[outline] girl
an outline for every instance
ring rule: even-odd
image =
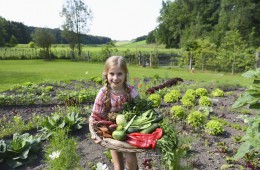
[[[103,72],[103,77],[105,80],[105,86],[101,88],[98,94],[97,94],[93,108],[92,114],[96,114],[101,117],[106,117],[106,114],[112,112],[119,112],[123,107],[124,103],[131,100],[139,95],[134,86],[127,85],[127,79],[128,73],[127,64],[125,60],[122,56],[113,56],[106,59],[105,66]],[[138,169],[136,153],[129,152],[123,153],[115,150],[111,150],[112,159],[114,164],[114,170],[124,170],[124,164],[123,155],[125,158],[126,170],[134,170]],[[96,143],[101,142],[96,140]]]

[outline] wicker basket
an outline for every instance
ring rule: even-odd
[[[149,149],[141,149],[133,146],[125,142],[112,139],[106,140],[106,138],[102,138],[98,135],[96,133],[94,129],[93,124],[94,119],[91,116],[89,119],[89,128],[91,135],[97,139],[98,141],[102,141],[99,144],[104,147],[114,150],[116,150],[120,152],[144,152],[148,150]]]

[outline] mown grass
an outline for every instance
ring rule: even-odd
[[[85,79],[89,79],[93,76],[101,76],[103,68],[103,64],[92,63],[82,62],[75,62],[63,60],[50,61],[38,60],[2,60],[0,63],[0,92],[11,88],[13,85],[27,83],[25,82],[40,83],[47,81],[54,82],[59,81],[80,80]],[[164,68],[154,68],[135,66],[129,66],[130,78],[136,77],[137,78],[151,77],[158,76],[162,78],[170,78],[179,77],[185,80],[193,80],[199,82],[203,81],[208,82],[213,82],[237,84],[242,86],[246,86],[252,83],[252,80],[247,79],[243,77],[239,74],[235,75],[224,73],[207,72],[197,71],[193,74],[187,69],[174,68],[170,69]]]

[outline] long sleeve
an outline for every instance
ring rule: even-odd
[[[101,88],[98,93],[95,100],[92,111],[92,114],[96,114],[101,115],[103,110],[104,110],[105,100],[105,89],[103,88]]]

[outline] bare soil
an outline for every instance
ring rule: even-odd
[[[227,158],[235,154],[236,150],[240,144],[234,141],[232,138],[241,135],[243,136],[245,132],[241,130],[238,130],[229,126],[225,126],[225,131],[223,135],[213,136],[209,135],[203,132],[195,131],[183,122],[176,122],[178,121],[172,123],[174,123],[180,135],[188,136],[191,140],[190,150],[187,154],[186,158],[183,159],[183,164],[190,164],[191,169],[208,170],[221,169],[221,165],[228,164]],[[103,162],[107,164],[111,170],[114,168],[104,153],[107,149],[95,143],[90,139],[88,120],[84,127],[71,135],[78,138],[78,150],[81,156],[80,164],[83,169],[90,169],[88,165],[89,162],[97,163],[98,162]],[[242,120],[244,119],[237,118],[240,113],[235,112],[231,108],[231,106],[239,95],[244,92],[245,89],[241,88],[233,88],[231,89],[225,89],[231,92],[223,97],[217,97],[214,101],[213,111],[209,116],[215,116],[224,120],[230,123],[235,123],[244,126],[248,125]],[[57,103],[48,105],[38,104],[22,106],[8,106],[0,108],[0,119],[4,116],[11,118],[13,116],[19,114],[25,119],[28,119],[33,113],[39,115],[45,115],[54,112],[57,108]],[[161,159],[162,158],[158,150],[154,150],[137,154],[138,158],[139,169],[145,170],[143,163],[146,158],[152,159],[154,169],[162,170]],[[44,169],[45,166],[42,152],[40,152],[36,161],[30,164],[29,164],[16,168],[20,170],[39,170]],[[234,166],[228,169],[239,169],[239,166],[246,168],[246,163],[242,160],[238,162],[233,162]],[[169,112],[171,105],[162,104],[165,113]],[[0,170],[7,170],[12,169],[0,162]],[[250,116],[256,115],[256,111],[251,111]],[[65,107],[65,104],[59,104],[59,107]],[[17,93],[9,90],[8,94]],[[87,105],[91,105],[91,103],[86,103],[81,106]],[[71,88],[68,85],[67,88]],[[88,84],[86,88],[90,85]]]

